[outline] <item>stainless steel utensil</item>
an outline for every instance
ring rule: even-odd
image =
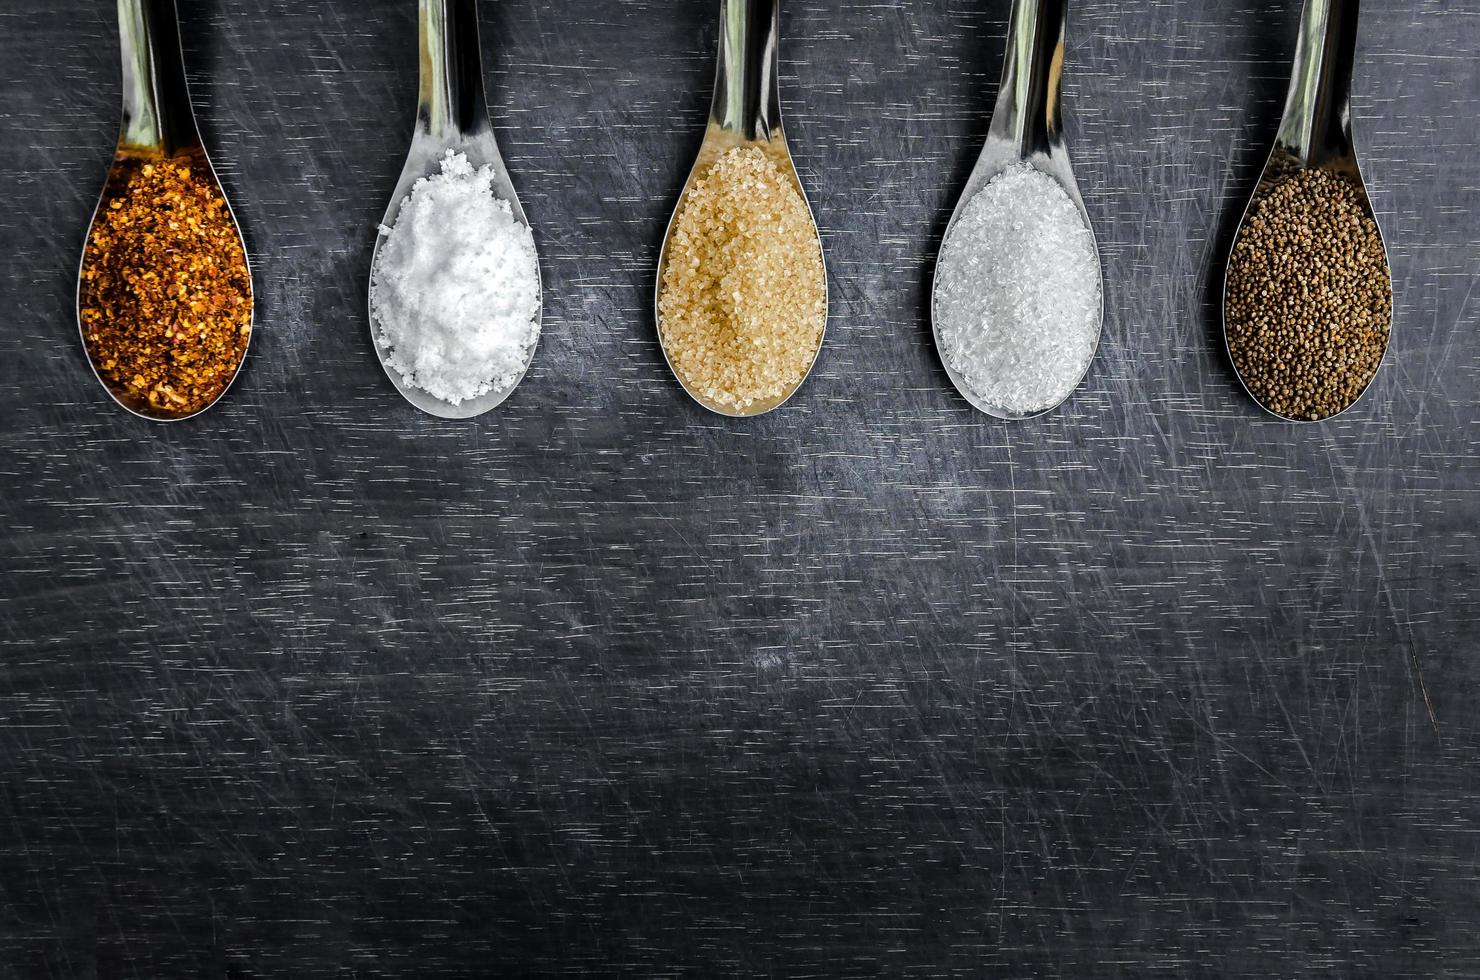
[[[509,203],[514,219],[528,228],[528,221],[499,152],[487,107],[478,32],[476,0],[419,0],[420,82],[416,125],[407,159],[381,225],[391,228],[402,203],[418,180],[440,172],[440,164],[447,151],[464,153],[472,167],[491,166],[494,172],[493,189],[495,196]],[[534,358],[534,347],[520,375],[511,385],[454,405],[406,383],[399,372],[389,366],[372,307],[370,314],[371,341],[387,377],[406,400],[426,413],[445,419],[467,419],[481,415],[500,405],[518,387]],[[373,270],[387,237],[382,233],[377,239],[372,262]],[[540,303],[542,321],[542,285]]]
[[[665,233],[658,263],[654,308],[655,322],[662,323],[657,304],[662,294],[670,240],[691,187],[703,177],[722,154],[738,146],[755,145],[767,153],[794,184],[811,214],[811,207],[792,160],[782,124],[777,78],[780,0],[721,0],[716,79],[705,137]],[[739,411],[710,402],[692,388],[674,368],[660,332],[660,343],[670,369],[688,394],[703,407],[726,417],[753,417],[774,410],[790,399],[810,374],[825,338],[825,322],[823,336],[819,338],[818,350],[801,381],[780,396]]]
[[[1093,228],[1074,175],[1061,122],[1061,82],[1064,57],[1067,0],[1015,0],[1011,15],[1007,49],[997,101],[984,147],[943,235],[942,250],[970,200],[993,179],[1013,164],[1024,163],[1053,178],[1067,193],[1093,237]],[[1001,420],[1024,420],[1037,417],[1057,408],[1066,399],[1035,413],[1017,414],[983,401],[941,355],[943,365],[954,386],[977,410]],[[932,287],[932,322],[938,351],[942,349],[936,314],[936,298],[940,261]],[[1104,288],[1101,272],[1101,327],[1103,322]]]
[[[184,65],[177,12],[174,0],[117,0],[122,61],[122,119],[112,167],[92,220],[94,224],[105,206],[122,189],[130,169],[142,161],[183,157],[190,158],[193,173],[204,174],[222,196],[240,241],[240,229],[201,140],[190,100]],[[79,335],[95,377],[114,400],[127,411],[151,421],[172,422],[195,417],[216,404],[238,377],[256,324],[248,334],[248,342],[228,384],[211,404],[189,415],[162,413],[116,392],[103,377],[86,343],[81,314],[84,295],[82,273],[87,253],[85,248],[79,269],[77,299]]]
[[[1307,0],[1303,10],[1289,92],[1275,145],[1241,219],[1235,245],[1257,203],[1282,180],[1302,169],[1324,170],[1342,176],[1354,185],[1364,208],[1382,234],[1361,173],[1351,125],[1351,88],[1358,36],[1359,0]],[[1356,398],[1339,413],[1319,419],[1296,419],[1276,412],[1257,398],[1240,373],[1239,381],[1259,407],[1287,421],[1330,421],[1358,403],[1370,388],[1376,372]],[[1225,346],[1238,374],[1228,342],[1227,319],[1227,275],[1232,253],[1225,267],[1223,305]],[[1388,260],[1388,277],[1391,285],[1391,266]],[[1388,333],[1388,349],[1391,345],[1391,328]]]

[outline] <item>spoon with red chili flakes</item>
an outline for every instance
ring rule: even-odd
[[[217,402],[240,372],[253,329],[252,278],[240,231],[202,145],[189,100],[174,0],[119,0],[123,72],[123,121],[112,168],[89,230],[78,281],[78,318],[84,349],[99,381],[121,407],[150,420],[171,421],[195,416]]]

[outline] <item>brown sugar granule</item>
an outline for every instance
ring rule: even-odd
[[[89,234],[82,267],[79,309],[86,349],[99,374],[118,399],[141,413],[158,416],[188,416],[210,405],[230,383],[245,353],[251,328],[252,300],[250,277],[242,244],[222,194],[207,174],[203,161],[186,156],[157,160],[130,160],[115,174]]]
[[[826,321],[826,285],[821,247],[806,204],[789,176],[760,148],[747,146],[727,150],[686,194],[669,244],[659,303],[660,330],[667,356],[681,379],[707,402],[741,413],[781,398],[803,380],[819,348]]]
[[[1392,292],[1389,269],[1378,227],[1357,186],[1342,176],[1318,170],[1299,170],[1274,185],[1256,204],[1233,249],[1228,273],[1225,312],[1229,350],[1241,379],[1259,402],[1279,415],[1300,420],[1322,420],[1341,413],[1358,399],[1378,371],[1388,344],[1392,320]]]

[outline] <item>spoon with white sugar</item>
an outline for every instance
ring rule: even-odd
[[[1061,92],[1067,0],[1014,0],[999,94],[983,150],[946,228],[932,286],[932,322],[935,341],[948,376],[965,399],[980,412],[1004,420],[1026,420],[1052,411],[1070,396],[1089,371],[1103,324],[1103,276],[1093,230],[1074,175],[1061,122]],[[1024,250],[1038,232],[1057,234],[1063,255],[1044,256],[1048,266],[1015,270],[1027,281],[1038,284],[1038,293],[986,302],[972,292],[985,287],[1005,291],[1004,270],[991,263],[1025,263]],[[1046,226],[1020,232],[1018,240],[989,236],[991,216],[973,211],[973,200],[991,189],[975,206],[1016,206],[1015,196],[1028,202],[1020,209]],[[953,235],[967,226],[983,240],[974,244],[985,256],[959,254]],[[1045,276],[1066,276],[1061,296],[1045,284]],[[1068,322],[1060,338],[1054,318],[1061,316]]]
[[[419,0],[420,81],[416,127],[407,158],[381,227],[391,228],[418,182],[439,173],[447,153],[461,154],[472,168],[492,168],[492,197],[508,203],[514,221],[527,229],[529,225],[497,146],[487,106],[478,31],[476,0]],[[408,382],[404,374],[389,362],[393,351],[382,342],[383,335],[371,289],[370,324],[373,346],[388,378],[406,400],[426,413],[445,419],[469,419],[483,414],[503,403],[516,388],[532,362],[542,314],[542,299],[537,260],[533,274],[536,298],[534,320],[535,341],[529,346],[518,374],[509,382],[455,404]],[[378,237],[372,262],[372,285],[388,238],[384,233]]]

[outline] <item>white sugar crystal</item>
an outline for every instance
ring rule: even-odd
[[[401,206],[381,248],[372,273],[370,303],[378,343],[387,350],[387,363],[410,385],[454,405],[513,385],[526,369],[538,338],[539,290],[537,258],[531,231],[514,218],[509,203],[494,196],[492,167],[473,168],[464,154],[448,152],[441,165],[441,173],[418,180]]]
[[[970,200],[942,246],[935,288],[935,324],[944,360],[982,402],[1013,415],[1033,414],[1056,406],[1072,392],[1094,355],[1102,309],[1099,261],[1093,237],[1076,206],[1056,180],[1025,164],[1015,164],[993,179]]]

